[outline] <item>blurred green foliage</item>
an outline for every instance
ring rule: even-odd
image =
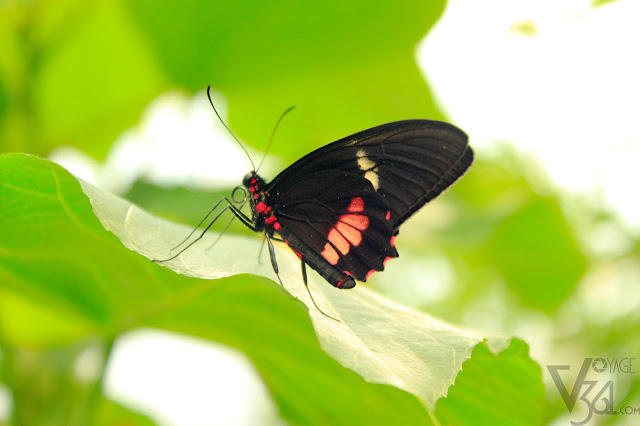
[[[525,306],[537,308],[549,313],[567,298],[585,271],[587,262],[584,255],[579,251],[576,241],[556,199],[537,197],[539,198],[525,205],[507,217],[497,226],[490,242],[490,255],[496,259],[496,263],[513,293],[518,296]]]
[[[591,3],[592,7],[598,7],[606,5],[614,2],[619,0],[592,0]]]
[[[385,2],[214,2],[37,0],[0,2],[0,153],[17,151],[46,156],[60,145],[71,145],[102,161],[119,134],[137,123],[144,108],[158,95],[173,88],[191,93],[210,85],[227,96],[230,126],[247,142],[262,147],[280,112],[297,104],[296,118],[280,128],[275,152],[289,163],[322,144],[373,125],[404,118],[444,118],[414,60],[414,47],[441,16],[445,0]],[[375,423],[396,421],[400,412],[404,423],[428,424],[431,418],[414,397],[392,387],[368,384],[321,351],[306,313],[275,289],[246,275],[205,283],[169,272],[122,248],[121,243],[101,227],[74,179],[61,170],[5,157],[0,182],[0,381],[9,386],[15,403],[12,421],[17,424],[149,424],[149,419],[102,397],[100,380],[80,384],[70,371],[79,353],[96,346],[106,358],[117,335],[136,326],[156,326],[198,336],[239,348],[248,355],[264,379],[284,419],[292,423]],[[589,300],[608,300],[613,293],[634,294],[640,262],[640,240],[597,204],[558,193],[528,161],[507,151],[495,157],[481,155],[462,182],[404,225],[399,241],[402,258],[444,257],[454,270],[454,288],[441,301],[416,306],[453,323],[509,334],[537,327],[545,337],[528,342],[533,351],[561,363],[579,363],[587,355],[635,356],[639,350],[640,315],[632,308],[599,312]],[[515,339],[510,349],[496,356],[479,345],[449,393],[436,407],[436,418],[443,423],[478,424],[478,418],[496,416],[491,424],[533,424],[550,422],[567,412],[555,389],[547,387],[544,408],[538,405],[542,394],[539,367],[529,359],[526,346]],[[139,181],[126,196],[140,205],[172,219],[195,223],[217,194],[178,189],[167,191]],[[613,254],[589,246],[588,238],[603,226],[617,229],[630,243]],[[640,396],[640,381],[634,376],[619,379],[615,402],[633,404]],[[180,289],[202,296],[160,315],[144,315],[144,310],[173,301]],[[392,263],[388,271],[376,277],[372,285],[383,290],[383,280],[409,287],[406,275],[394,275]],[[522,385],[517,391],[504,385],[509,377]],[[597,421],[614,425],[617,416],[607,416]],[[594,7],[611,2],[593,1]]]
[[[0,6],[0,44],[0,77],[9,105],[0,119],[0,151],[19,151],[45,155],[61,144],[75,146],[101,160],[117,135],[136,122],[144,106],[160,93],[176,87],[189,91],[201,90],[209,84],[226,95],[231,113],[229,122],[242,138],[262,146],[278,115],[289,106],[298,104],[297,120],[281,130],[279,138],[287,148],[278,154],[294,159],[306,152],[309,146],[317,146],[343,135],[394,119],[421,117],[441,118],[413,58],[413,48],[442,13],[445,0],[388,2],[298,2],[289,0],[273,2],[215,2],[200,0],[184,4],[172,1],[118,1],[51,0],[36,2],[8,2]]]

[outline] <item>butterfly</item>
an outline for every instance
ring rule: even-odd
[[[308,154],[283,171],[270,182],[265,181],[255,169],[244,176],[242,184],[246,194],[243,203],[248,203],[250,215],[243,213],[233,197],[221,199],[210,212],[216,209],[220,203],[226,204],[209,224],[200,238],[227,208],[249,228],[264,235],[268,244],[273,268],[280,280],[272,240],[284,241],[301,261],[303,280],[307,286],[306,266],[312,268],[330,284],[341,289],[355,288],[356,281],[366,281],[376,272],[384,270],[388,261],[398,257],[395,241],[402,224],[423,206],[436,197],[462,176],[473,162],[474,154],[463,131],[451,124],[439,121],[415,119],[388,123],[359,132],[329,144]]]

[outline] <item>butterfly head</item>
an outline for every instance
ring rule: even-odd
[[[247,173],[243,178],[242,183],[248,190],[252,184],[252,180],[254,180],[256,175],[254,172],[249,172],[251,173]]]
[[[265,183],[263,179],[258,175],[254,172],[250,172],[245,175],[242,182],[243,186],[248,189],[252,196],[256,195],[264,189]]]

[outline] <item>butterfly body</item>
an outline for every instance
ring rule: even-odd
[[[383,270],[388,261],[399,256],[394,243],[400,225],[421,207],[448,187],[466,171],[473,159],[473,152],[467,143],[467,135],[454,126],[443,122],[424,120],[409,120],[386,124],[363,131],[332,143],[305,156],[268,183],[253,171],[243,178],[243,185],[248,189],[252,228],[257,232],[264,232],[269,239],[277,233],[305,264],[315,270],[332,285],[343,289],[355,287],[355,280],[366,281],[373,273]]]

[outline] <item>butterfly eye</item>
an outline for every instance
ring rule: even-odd
[[[247,173],[243,178],[242,184],[247,188],[249,188],[251,184],[251,180],[253,179],[253,174],[251,173]]]

